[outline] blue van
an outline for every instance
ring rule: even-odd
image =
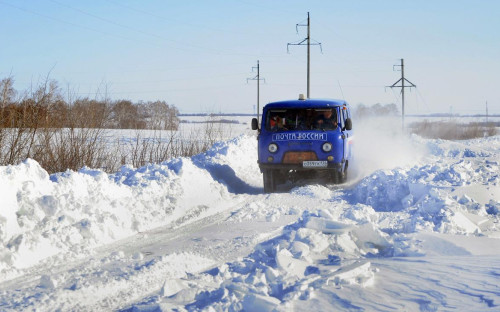
[[[348,168],[353,156],[352,151],[353,137],[351,113],[348,103],[342,100],[324,99],[306,99],[301,95],[298,100],[281,101],[270,103],[264,106],[260,126],[257,118],[252,118],[252,130],[259,130],[258,139],[258,161],[260,169],[263,174],[264,192],[269,193],[275,192],[277,185],[282,184],[288,181],[294,182],[304,179],[311,179],[324,178],[331,182],[342,183],[346,181]]]

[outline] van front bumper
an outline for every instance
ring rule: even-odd
[[[259,163],[259,168],[260,166],[261,171],[270,169],[287,170],[298,170],[296,171],[305,170],[309,171],[322,170],[334,170],[338,171],[342,169],[342,163],[328,163],[326,167],[305,167],[301,164],[292,164],[272,163]]]

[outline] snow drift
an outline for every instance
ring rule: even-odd
[[[249,166],[249,162],[239,161],[249,155],[256,147],[253,137],[240,137],[228,143],[217,144],[207,153],[190,158],[180,158],[156,165],[150,165],[137,169],[126,166],[112,176],[98,169],[84,168],[77,172],[69,171],[49,176],[45,170],[34,160],[28,159],[19,165],[0,167],[0,281],[15,276],[17,269],[28,268],[51,256],[68,253],[75,257],[84,256],[93,248],[145,231],[167,224],[179,226],[225,209],[230,192],[257,192],[260,179],[257,165]]]
[[[475,311],[499,307],[500,292],[495,285],[499,273],[500,137],[454,142],[386,134],[387,140],[378,140],[377,146],[358,131],[355,173],[345,185],[309,185],[295,187],[284,193],[262,194],[262,178],[256,162],[256,141],[254,136],[245,135],[217,144],[207,152],[190,158],[180,158],[140,168],[124,167],[114,175],[90,168],[49,175],[32,159],[15,166],[0,167],[0,308],[6,310],[30,309],[45,310],[64,310],[121,309],[134,311],[167,310],[265,311],[306,310],[434,310],[466,307]],[[436,280],[435,274],[447,280]]]

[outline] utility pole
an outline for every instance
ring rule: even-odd
[[[486,100],[486,124],[488,124],[488,104]]]
[[[257,65],[256,67],[252,67],[252,72],[255,68],[257,72],[257,74],[255,77],[251,78],[247,78],[247,84],[249,80],[256,80],[257,82],[257,119],[259,123],[260,115],[260,106],[259,108],[260,100],[260,80],[264,80],[265,83],[265,79],[261,79],[260,76],[260,69],[259,60],[257,60]]]
[[[289,46],[292,45],[304,45],[304,42],[306,42],[307,48],[307,98],[310,98],[310,49],[311,43],[310,28],[310,15],[308,11],[307,14],[307,24],[296,24],[296,30],[298,34],[298,27],[301,26],[306,26],[307,28],[307,37],[297,43],[288,43],[287,46],[287,51],[289,54]],[[313,45],[318,45],[320,46],[320,50],[322,50],[321,45],[321,43],[317,42],[315,42],[311,44]]]
[[[404,127],[405,107],[405,88],[409,88],[416,87],[416,85],[415,85],[404,77],[404,59],[401,59],[401,65],[393,65],[393,70],[395,66],[400,66],[401,68],[401,78],[392,85],[386,87],[393,88],[401,88],[402,98],[402,129],[404,132]],[[409,83],[409,85],[405,87],[405,81]],[[400,81],[402,85],[397,85]]]

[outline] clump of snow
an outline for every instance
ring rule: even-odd
[[[44,288],[48,288],[53,289],[57,287],[57,281],[53,279],[50,275],[43,275],[40,280],[40,287]]]
[[[360,203],[368,205],[372,207],[377,211],[400,211],[408,206],[408,195],[411,195],[407,177],[403,170],[399,170],[386,171],[377,171],[368,178],[363,179],[351,192],[351,203]],[[409,202],[413,202],[413,196]]]

